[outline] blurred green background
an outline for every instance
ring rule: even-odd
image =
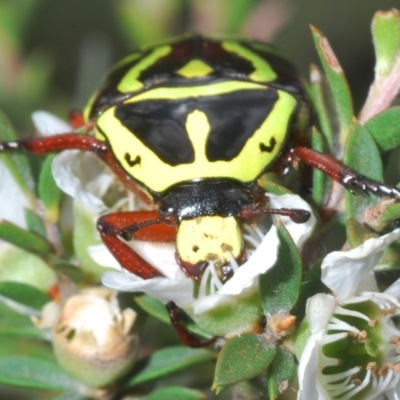
[[[0,106],[10,117],[19,130],[28,133],[32,128],[30,121],[31,112],[38,109],[47,109],[65,118],[70,108],[82,108],[107,69],[117,60],[133,51],[140,45],[153,42],[186,32],[195,31],[207,34],[241,34],[274,43],[296,64],[303,74],[307,75],[310,62],[318,62],[309,31],[309,25],[313,24],[327,35],[346,72],[355,97],[356,107],[360,107],[372,79],[374,58],[370,32],[370,22],[375,11],[379,9],[386,10],[396,6],[400,8],[400,0],[144,0],[0,0]]]

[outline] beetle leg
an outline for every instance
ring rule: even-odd
[[[216,340],[216,337],[203,341],[202,341],[186,329],[182,322],[188,316],[180,310],[172,300],[166,304],[167,311],[169,315],[171,322],[183,343],[190,347],[195,348],[204,347],[212,343]]]
[[[103,160],[124,184],[127,188],[133,192],[142,200],[148,204],[152,201],[146,194],[141,191],[135,183],[118,164],[106,143],[102,142],[87,134],[66,133],[47,137],[5,142],[0,143],[0,152],[17,151],[25,151],[36,155],[40,155],[72,149],[77,150],[94,152],[97,156]]]
[[[378,196],[385,196],[397,199],[400,199],[400,191],[396,188],[392,186],[383,184],[379,182],[370,179],[363,175],[357,173],[342,164],[331,156],[327,155],[305,147],[295,147],[292,151],[294,155],[299,157],[303,161],[309,165],[320,170],[328,175],[333,179],[338,182],[354,194],[354,189],[359,189],[366,194],[372,193]]]
[[[164,224],[157,211],[134,211],[132,212],[119,212],[105,215],[99,218],[97,228],[100,233],[101,239],[110,251],[124,268],[144,279],[148,279],[162,275],[159,271],[144,260],[130,247],[118,238],[121,237],[129,239],[132,238],[139,240],[157,242],[174,242],[176,235],[176,227]]]

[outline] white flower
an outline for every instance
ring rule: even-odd
[[[400,331],[396,329],[392,321],[393,315],[400,315],[400,279],[383,293],[378,292],[373,270],[377,266],[384,251],[391,243],[400,238],[400,229],[381,237],[369,239],[356,248],[345,252],[333,252],[326,257],[321,265],[323,283],[332,291],[332,295],[318,294],[307,300],[306,316],[311,334],[300,358],[299,373],[300,390],[298,396],[299,400],[317,399],[322,400],[336,398],[343,400],[354,399],[383,399],[383,394],[390,399],[399,399],[400,381]]]

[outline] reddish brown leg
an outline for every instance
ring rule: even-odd
[[[190,347],[195,348],[204,347],[212,343],[216,340],[216,336],[206,341],[202,341],[186,329],[182,323],[185,318],[188,316],[178,308],[174,302],[171,301],[166,304],[166,306],[171,322],[183,343]]]
[[[26,151],[36,155],[41,155],[71,149],[94,152],[98,156],[108,165],[129,190],[133,192],[147,204],[151,203],[150,198],[138,188],[134,182],[119,165],[116,161],[107,144],[94,138],[86,134],[67,133],[48,137],[6,142],[0,143],[0,152],[11,151]]]
[[[294,155],[300,158],[304,162],[311,166],[320,170],[328,175],[333,179],[341,184],[352,193],[354,193],[354,189],[358,189],[367,194],[373,193],[378,196],[387,196],[393,198],[400,199],[400,192],[397,188],[374,181],[360,174],[358,174],[349,168],[343,165],[334,158],[330,156],[305,147],[295,147],[292,151]]]
[[[162,223],[162,219],[157,211],[137,211],[135,212],[122,212],[109,214],[101,217],[98,221],[97,227],[100,233],[102,240],[121,265],[126,269],[144,279],[148,279],[162,275],[159,271],[144,260],[132,249],[129,246],[119,239],[119,236],[126,238],[132,237],[138,240],[143,240],[157,242],[171,242],[175,241],[176,233],[176,227]]]

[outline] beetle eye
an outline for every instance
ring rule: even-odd
[[[127,162],[130,167],[132,167],[136,165],[136,164],[140,164],[141,160],[141,157],[138,155],[133,161],[131,154],[127,152],[124,156],[125,161]]]

